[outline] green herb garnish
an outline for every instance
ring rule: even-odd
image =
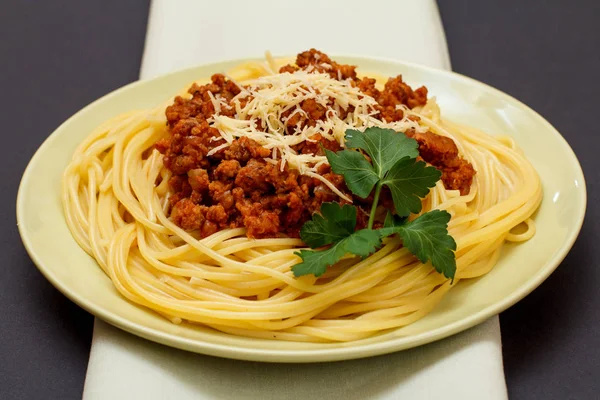
[[[421,209],[421,198],[425,197],[440,178],[441,172],[421,161],[417,161],[418,144],[415,140],[393,130],[374,127],[361,132],[356,130],[346,130],[346,150],[336,152],[326,151],[326,155],[333,172],[342,175],[349,189],[357,196],[365,198],[374,191],[373,202],[367,228],[355,231],[357,210],[354,206],[335,203],[323,203],[319,214],[314,214],[311,221],[305,223],[300,232],[301,239],[313,249],[330,246],[324,249],[299,251],[302,262],[292,268],[295,276],[312,274],[318,277],[326,271],[327,267],[336,263],[345,255],[350,253],[364,258],[376,251],[384,237],[397,234],[402,238],[404,245],[423,263],[430,261],[436,270],[448,278],[454,279],[456,268],[455,254],[456,244],[446,229],[451,215],[445,211],[435,210],[426,213],[411,221],[406,218],[412,213],[419,213]],[[373,229],[377,207],[383,186],[389,188],[397,215],[388,214],[381,229]]]
[[[438,210],[432,210],[418,217],[412,221],[407,221],[406,218],[399,218],[389,213],[383,227],[379,231],[383,238],[396,233],[402,238],[404,246],[410,251],[422,262],[430,261],[437,271],[447,277],[453,279],[456,271],[456,264],[454,251],[456,250],[456,244],[453,238],[448,234],[447,227],[450,217],[449,212]]]

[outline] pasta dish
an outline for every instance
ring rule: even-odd
[[[77,244],[95,259],[123,297],[176,323],[199,324],[234,335],[291,341],[324,342],[357,340],[410,324],[428,314],[460,280],[478,277],[490,271],[498,261],[505,243],[526,241],[536,233],[532,217],[541,202],[542,188],[537,173],[509,136],[491,136],[474,128],[446,120],[425,86],[414,89],[399,76],[389,78],[358,72],[356,66],[340,64],[313,48],[299,54],[294,61],[268,58],[263,62],[249,62],[192,84],[186,92],[151,110],[129,111],[102,124],[81,143],[64,173],[62,199],[66,221]]]

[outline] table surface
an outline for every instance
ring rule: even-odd
[[[600,1],[498,1],[456,0],[440,2],[440,10],[445,28],[454,70],[497,87],[523,101],[549,120],[565,137],[578,156],[586,176],[589,202],[583,229],[571,252],[553,275],[532,294],[501,315],[504,361],[510,399],[597,399],[600,388],[597,369],[600,365],[600,210],[597,203],[600,199],[600,136],[593,118],[600,108],[600,31],[597,20],[600,10]],[[0,16],[0,88],[6,92],[0,99],[0,109],[6,125],[2,134],[6,150],[0,158],[0,254],[4,254],[4,266],[0,271],[0,361],[0,393],[6,399],[76,399],[81,397],[90,347],[93,318],[68,300],[45,280],[28,257],[17,232],[14,208],[18,184],[28,161],[42,141],[65,119],[96,98],[137,79],[143,47],[148,7],[148,1],[103,2],[39,1],[5,3]]]

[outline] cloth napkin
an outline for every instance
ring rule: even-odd
[[[353,399],[507,399],[503,368],[498,317],[494,317],[481,325],[447,339],[409,350],[372,358],[331,363],[309,364],[273,364],[223,359],[180,351],[147,341],[121,331],[99,320],[95,322],[92,346],[84,391],[84,400],[109,399],[179,399],[298,399],[302,398]],[[245,0],[152,0],[140,79],[146,79],[185,67],[222,60],[261,56],[266,49],[277,55],[291,55],[312,47],[331,53],[377,56],[410,61],[440,68],[451,69],[443,30],[436,4],[434,0],[299,0],[293,1]]]

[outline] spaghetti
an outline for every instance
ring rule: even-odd
[[[290,269],[300,261],[295,251],[305,246],[301,240],[293,237],[248,238],[245,226],[222,229],[205,237],[199,231],[182,229],[169,217],[172,171],[164,167],[164,155],[155,149],[155,144],[169,135],[163,107],[126,113],[102,124],[79,146],[64,174],[62,197],[66,221],[77,243],[95,259],[123,296],[135,303],[153,310],[176,323],[198,323],[232,334],[259,338],[314,342],[355,340],[412,323],[427,314],[460,279],[475,278],[491,270],[499,259],[503,243],[526,241],[535,234],[535,225],[531,217],[541,202],[542,190],[538,175],[511,138],[503,136],[492,137],[478,130],[443,120],[436,102],[430,98],[425,106],[403,108],[405,128],[429,131],[453,140],[462,156],[471,163],[477,173],[467,194],[447,189],[440,180],[423,201],[423,212],[435,209],[446,210],[452,215],[447,231],[456,239],[457,272],[453,283],[426,264],[420,262],[394,237],[386,240],[381,248],[367,258],[346,257],[321,276],[294,277]],[[274,83],[278,77],[275,60],[264,64],[248,63],[229,73],[230,78],[242,85],[262,78]],[[272,145],[273,152],[304,173],[316,173],[313,167],[324,159],[299,159],[289,148],[293,143],[287,146]],[[222,134],[223,149],[240,130],[231,128],[231,121],[216,117],[214,123]],[[355,108],[365,106],[369,96],[357,96]],[[285,136],[272,134],[264,144],[285,140]],[[334,125],[321,126],[339,140]],[[248,135],[260,135],[245,124]]]

